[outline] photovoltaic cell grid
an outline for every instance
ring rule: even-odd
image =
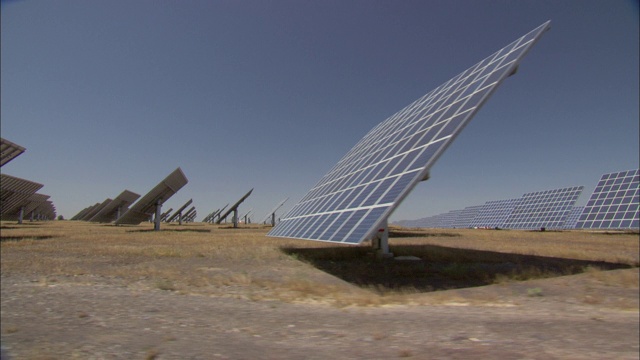
[[[551,25],[547,22],[428,93],[375,127],[330,170],[282,219],[267,235],[274,236],[357,244],[370,237],[414,186],[426,176],[430,167],[504,79],[515,71],[519,62],[531,47]]]
[[[505,228],[516,229],[536,229],[544,227],[547,228],[561,228],[583,189],[583,185],[574,187],[542,191],[524,194],[520,203],[516,206],[504,225]]]
[[[486,202],[476,216],[470,223],[470,227],[483,227],[490,228],[503,227],[509,216],[520,202],[521,198],[513,199],[491,201]]]
[[[578,220],[582,213],[584,208],[584,206],[574,206],[571,210],[571,211],[567,217],[563,226],[561,226],[565,229],[571,229],[575,228],[576,225]]]
[[[639,214],[639,169],[605,174],[601,178],[586,205],[576,225],[576,228],[599,229],[627,229],[640,227]]]
[[[451,225],[452,228],[465,228],[469,227],[469,225],[478,214],[481,209],[484,206],[480,205],[478,206],[473,206],[467,207],[460,212],[458,217],[455,219]]]

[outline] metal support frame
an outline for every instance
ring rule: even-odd
[[[237,206],[233,211],[233,226],[234,228],[238,228],[238,211]]]
[[[275,212],[274,211],[271,215],[271,225],[274,226],[275,226],[276,222],[275,216]]]
[[[378,231],[375,238],[372,239],[372,246],[375,252],[376,257],[380,259],[388,258],[392,258],[394,254],[389,251],[388,236],[389,238],[388,222],[386,218],[382,223],[382,227]]]
[[[162,198],[159,198],[156,204],[154,227],[154,231],[159,231],[160,229],[161,218]]]

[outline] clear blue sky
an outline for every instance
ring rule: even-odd
[[[1,2],[1,137],[26,147],[27,151],[1,169],[3,173],[43,183],[42,193],[50,195],[59,213],[68,218],[84,208],[128,189],[143,195],[179,165],[190,182],[164,205],[175,209],[192,197],[200,218],[256,188],[239,212],[254,208],[256,222],[282,199],[291,197],[281,212],[290,208],[370,129],[412,101],[549,19],[553,26],[525,58],[517,75],[507,79],[431,170],[431,179],[418,185],[393,215],[391,220],[415,219],[494,200],[518,197],[527,192],[584,184],[584,203],[602,174],[639,167],[639,1],[536,0],[380,1],[363,0],[315,1],[142,1],[29,0]]]

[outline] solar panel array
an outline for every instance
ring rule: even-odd
[[[374,128],[353,148],[297,203],[267,235],[274,236],[357,244],[372,236],[415,185],[428,175],[428,170],[504,79],[515,72],[519,62],[531,47],[551,25],[547,22],[418,99]]]
[[[520,201],[515,207],[507,220],[503,226],[504,228],[519,229],[560,228],[563,226],[566,219],[582,191],[584,187],[582,186],[573,187],[541,191],[524,194]]]
[[[108,223],[114,221],[121,215],[128,210],[128,206],[137,200],[141,196],[135,193],[128,190],[125,190],[120,194],[112,201],[100,210],[98,211],[91,218],[87,219],[92,222]]]
[[[543,227],[553,229],[640,229],[640,180],[639,169],[603,174],[585,206],[574,206],[583,189],[582,186],[571,187],[524,194],[521,198],[495,201],[489,201],[480,206],[473,206],[421,219],[397,222],[401,225],[414,227],[491,228],[536,229]],[[470,211],[476,214],[470,221]],[[459,216],[452,221],[451,214]]]
[[[4,216],[12,216],[17,215],[20,210],[20,208],[28,203],[29,198],[45,185],[4,174],[0,174],[0,182],[1,186],[0,193],[0,214]]]
[[[7,140],[3,138],[0,138],[0,167],[3,166],[10,161],[21,154],[27,149],[19,145]]]
[[[125,224],[136,225],[151,218],[155,212],[158,202],[163,203],[184,186],[188,181],[181,169],[179,167],[169,175],[138,201],[125,212],[121,217],[116,220],[115,224],[120,225]]]
[[[397,222],[401,225],[412,227],[457,228],[500,228],[523,229],[538,229],[543,227],[551,229],[563,228],[566,220],[571,212],[576,201],[582,190],[581,186],[527,193],[516,199],[489,201],[482,205],[468,207],[462,210],[454,210],[441,214],[417,220]]]
[[[515,207],[520,201],[522,199],[519,198],[513,199],[490,201],[483,205],[474,219],[470,221],[468,227],[497,228],[501,228]]]
[[[56,209],[52,202],[48,200],[50,196],[36,193],[43,185],[35,182],[3,174],[0,174],[0,219],[5,220],[17,220],[21,223],[24,216],[28,216],[33,220],[50,220],[55,219],[56,213]],[[24,152],[26,148],[0,137],[0,166],[3,166]]]
[[[576,225],[576,228],[595,229],[622,229],[639,228],[639,203],[639,169],[604,174],[601,178],[586,205]]]
[[[567,229],[571,229],[575,228],[578,220],[583,211],[584,207],[585,206],[574,206],[571,210],[571,211],[567,217],[564,224],[563,224],[562,228]]]
[[[251,189],[224,213],[221,214],[216,222],[219,224],[231,213],[237,211],[240,204],[250,196],[253,190],[254,189]],[[234,223],[235,222],[239,219],[234,219]]]

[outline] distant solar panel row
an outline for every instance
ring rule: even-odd
[[[511,199],[494,201],[490,201],[484,204],[478,212],[475,218],[469,222],[468,227],[482,227],[491,228],[502,227],[515,207],[521,200],[520,198],[516,199]]]
[[[423,96],[375,127],[338,162],[282,219],[267,235],[274,236],[357,244],[370,237],[419,181],[423,180],[433,164],[503,80],[514,72],[519,62],[531,47],[550,26],[547,22]]]
[[[414,227],[467,228],[483,227],[490,228],[535,229],[544,227],[551,229],[636,229],[640,228],[639,214],[640,202],[639,169],[603,174],[586,206],[574,206],[583,188],[582,186],[528,193],[517,199],[490,201],[478,207],[471,207],[417,220],[400,222],[401,225]],[[469,210],[475,211],[475,217],[469,221]],[[450,216],[458,216],[452,221]]]
[[[486,202],[484,205],[468,207],[462,210],[455,210],[428,218],[400,223],[406,226],[419,227],[458,228],[499,228],[522,229],[538,229],[543,227],[551,229],[563,227],[577,200],[583,188],[582,186],[571,187],[535,192],[524,194],[521,198]],[[469,216],[470,213],[475,213],[474,217]]]
[[[558,228],[562,227],[573,206],[583,190],[583,186],[573,187],[536,192],[524,194],[521,199],[515,207],[503,226],[504,228],[519,229]]]

